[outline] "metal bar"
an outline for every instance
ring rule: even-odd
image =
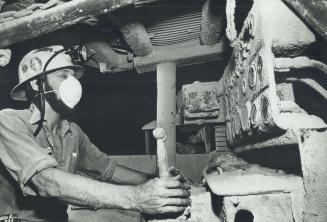
[[[327,221],[327,188],[326,184],[327,178],[327,165],[326,161],[327,157],[327,133],[326,129],[314,130],[308,129],[304,129],[300,131],[298,139],[301,161],[303,180],[305,191],[305,205],[304,222],[323,222]]]
[[[316,0],[282,0],[285,2],[293,9],[297,12],[297,16],[298,15],[302,18],[314,29],[326,40],[327,40],[327,14],[326,12],[327,8],[326,1]]]
[[[302,78],[290,77],[285,79],[287,80],[285,81],[292,82],[299,82],[304,84],[312,88],[313,89],[326,100],[327,100],[327,90],[320,84],[315,80],[314,79],[306,78]]]
[[[298,69],[311,68],[315,68],[323,72],[323,74],[327,75],[327,65],[324,63],[320,61],[312,59],[309,58],[304,56],[299,56],[301,57],[289,58],[275,58],[274,62],[275,64],[274,70],[281,71],[291,69]]]
[[[165,62],[157,65],[157,127],[165,130],[167,137],[164,143],[167,153],[169,166],[176,166],[176,128],[175,124],[176,108],[176,63],[172,62]]]
[[[34,14],[1,24],[0,37],[0,48],[8,46],[12,44],[37,37],[75,24],[100,14],[104,14],[133,3],[133,0],[73,0],[49,9],[33,13]]]
[[[166,134],[163,128],[156,128],[153,132],[153,134],[157,141],[157,165],[159,178],[166,178],[170,177],[169,168],[168,155],[166,147],[165,149]]]
[[[203,63],[212,61],[223,60],[225,59],[223,42],[222,42],[212,46],[203,46],[199,45],[191,47],[183,47],[185,48],[174,46],[176,47],[165,47],[165,49],[161,49],[155,48],[153,52],[150,55],[142,57],[134,57],[134,66],[138,73],[144,73],[156,70],[157,64],[164,62],[171,61],[175,61],[177,66],[184,66]]]

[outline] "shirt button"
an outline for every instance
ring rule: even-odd
[[[49,155],[53,155],[53,153],[51,147],[46,148],[48,149],[48,153]]]

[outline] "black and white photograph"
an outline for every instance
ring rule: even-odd
[[[0,0],[0,222],[327,222],[327,0]]]

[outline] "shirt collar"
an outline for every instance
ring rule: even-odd
[[[39,109],[32,103],[30,106],[29,110],[31,111],[30,124],[33,125],[37,124],[41,119],[41,113]],[[61,128],[62,132],[65,136],[70,130],[71,132],[70,122],[64,119],[65,120],[61,120]],[[44,119],[45,122],[48,122],[46,121],[48,120]]]
[[[30,119],[30,124],[34,125],[34,124],[38,123],[41,119],[41,113],[37,107],[33,104],[31,104],[29,109],[32,113]]]

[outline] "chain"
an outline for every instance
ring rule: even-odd
[[[59,3],[59,0],[49,0],[48,2],[44,3],[38,3],[32,4],[26,8],[22,10],[18,11],[9,11],[1,13],[0,14],[0,24],[3,23],[4,23],[20,18],[31,15],[32,14],[37,11],[41,10],[45,10],[55,6]],[[4,4],[4,1],[0,0],[0,11]]]

